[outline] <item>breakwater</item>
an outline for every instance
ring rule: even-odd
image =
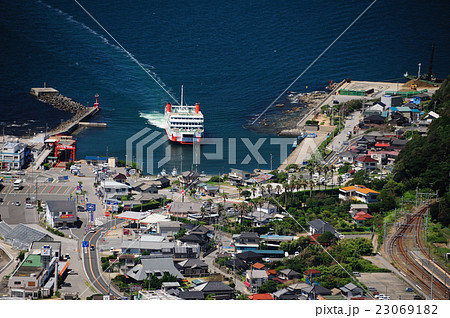
[[[49,135],[65,134],[69,134],[76,130],[80,125],[81,122],[90,118],[100,110],[97,100],[94,107],[88,107],[75,101],[70,98],[60,94],[56,89],[44,87],[45,88],[32,88],[31,93],[40,101],[51,105],[55,108],[72,113],[75,115],[68,120],[64,121],[57,127],[53,129],[49,132]]]
[[[89,107],[87,107],[75,101],[70,98],[57,93],[58,94],[42,94],[37,98],[41,101],[49,104],[56,108],[61,110],[66,111],[73,113],[83,113],[87,111],[88,111]]]

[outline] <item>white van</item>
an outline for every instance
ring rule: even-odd
[[[26,204],[26,209],[32,209],[34,207],[33,204],[27,203]]]

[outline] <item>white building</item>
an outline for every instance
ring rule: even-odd
[[[59,200],[61,201],[47,201],[46,214],[46,219],[48,224],[54,228],[64,226],[70,227],[74,227],[77,220],[77,210],[75,202],[67,200],[68,201]]]
[[[0,169],[11,169],[18,170],[22,169],[25,164],[25,154],[26,144],[20,143],[6,142],[1,146],[0,151]]]
[[[46,245],[39,250],[33,251],[23,259],[23,261],[10,277],[8,283],[11,297],[26,298],[36,299],[50,296],[50,291],[54,289],[55,285],[54,272],[57,265],[57,257],[55,257],[50,246]]]
[[[123,196],[127,196],[129,193],[129,186],[115,181],[101,181],[101,183],[99,189],[103,195],[105,200],[112,199],[119,199]]]

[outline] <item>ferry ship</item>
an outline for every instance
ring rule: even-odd
[[[204,118],[201,112],[199,103],[196,103],[195,106],[183,105],[183,87],[182,85],[181,94],[181,101],[180,105],[172,105],[169,103],[166,104],[165,112],[164,127],[169,140],[183,144],[192,144],[194,141],[199,142],[204,134]]]

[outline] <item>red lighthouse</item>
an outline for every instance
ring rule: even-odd
[[[99,108],[98,97],[100,96],[97,94],[95,95],[96,101],[94,104],[94,107],[97,108]]]

